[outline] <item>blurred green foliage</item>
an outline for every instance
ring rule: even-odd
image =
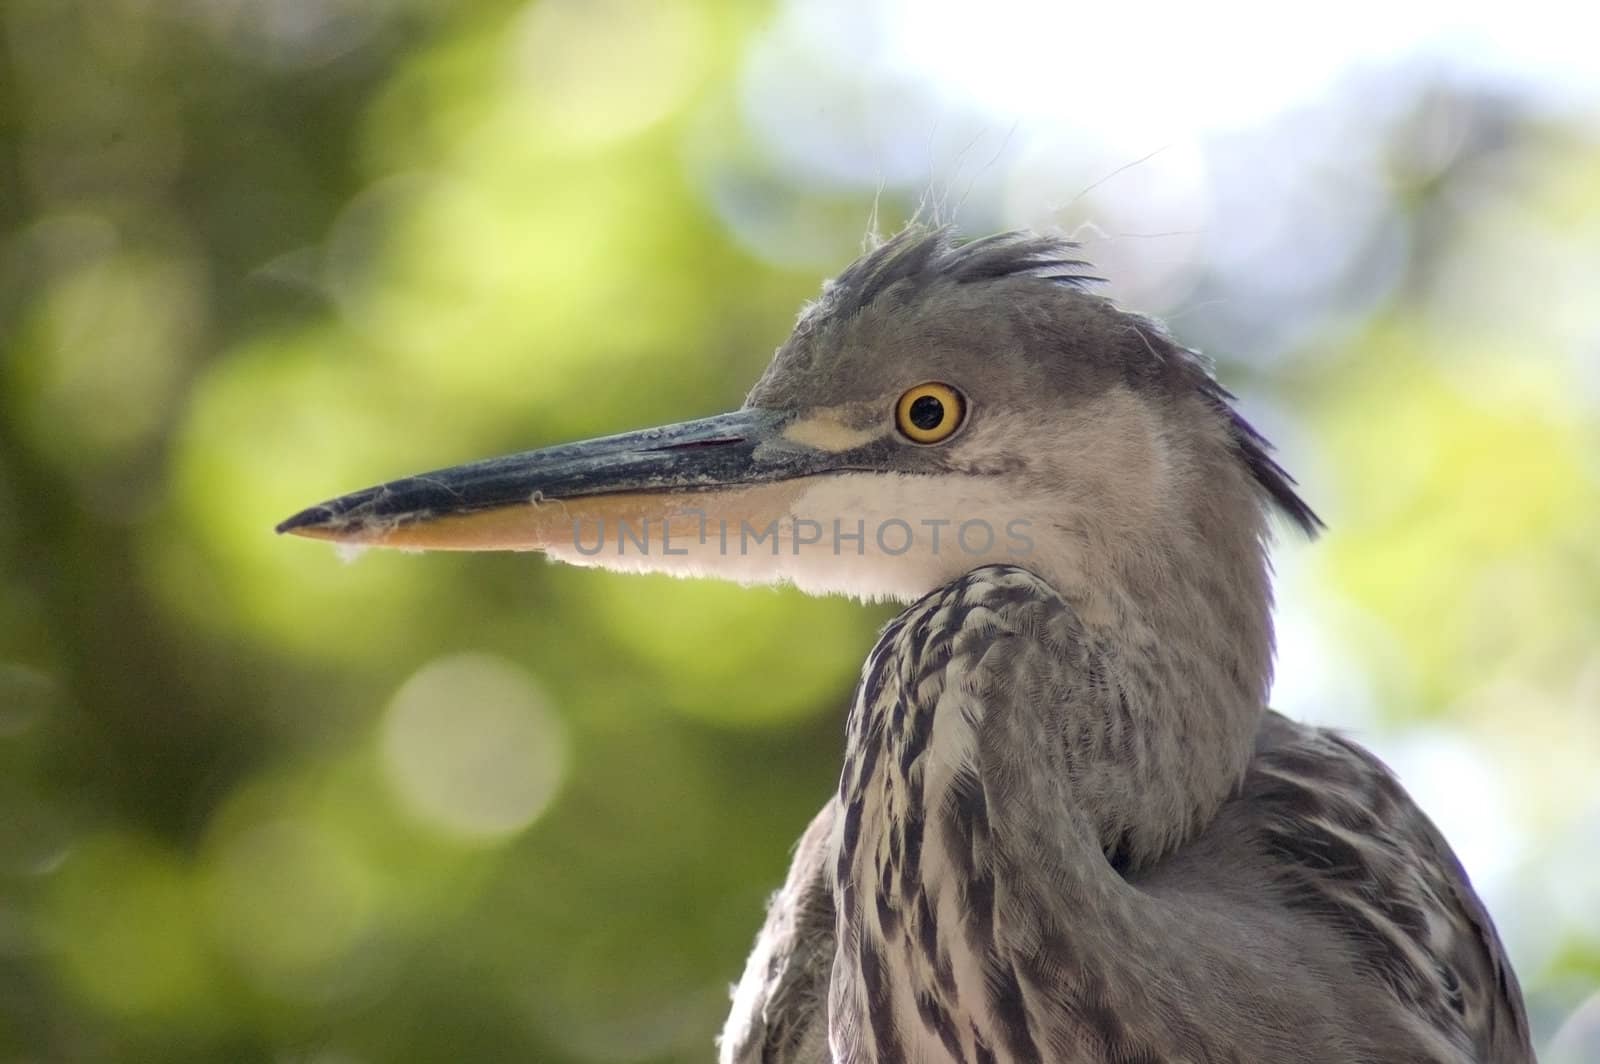
[[[782,877],[788,846],[835,783],[844,704],[882,611],[795,594],[562,569],[522,556],[340,557],[269,534],[274,521],[317,499],[409,471],[733,407],[822,275],[847,261],[876,202],[887,225],[925,192],[795,176],[765,154],[739,101],[740,65],[772,16],[760,5],[541,2],[4,0],[0,29],[0,1060],[402,1061],[516,1059],[558,1062],[704,1060],[768,893]],[[1543,1032],[1600,979],[1600,927],[1592,918],[1600,727],[1600,332],[1600,145],[1579,126],[1511,114],[1482,153],[1418,177],[1396,161],[1388,176],[1418,236],[1388,297],[1330,319],[1283,359],[1224,363],[1278,418],[1334,531],[1315,551],[1287,547],[1288,590],[1375,711],[1357,723],[1477,750],[1440,792],[1493,794],[1515,839],[1497,897]],[[800,253],[772,254],[727,219],[730,196],[759,231],[805,233]],[[1560,865],[1589,835],[1588,863]]]

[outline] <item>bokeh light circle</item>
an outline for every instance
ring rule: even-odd
[[[396,797],[412,815],[436,829],[460,839],[486,841],[502,838],[525,828],[540,815],[558,789],[566,763],[565,732],[529,675],[509,663],[486,655],[470,654],[440,659],[420,670],[400,689],[388,707],[381,726],[380,745],[384,773]]]

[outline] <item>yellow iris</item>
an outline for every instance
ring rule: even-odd
[[[938,443],[948,438],[962,423],[964,415],[964,401],[960,393],[948,385],[937,382],[928,382],[912,388],[904,393],[897,402],[896,411],[897,425],[902,434],[914,442],[922,444]]]

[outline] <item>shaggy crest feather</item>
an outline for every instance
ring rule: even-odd
[[[911,226],[877,244],[824,287],[821,299],[805,308],[795,332],[800,335],[812,334],[829,322],[852,317],[868,309],[882,294],[898,285],[906,299],[940,281],[966,285],[1022,277],[1039,279],[1085,294],[1106,280],[1092,272],[1092,263],[1079,256],[1081,244],[1058,235],[1013,231],[962,241],[950,226],[926,228]],[[1326,526],[1296,490],[1296,482],[1272,456],[1273,446],[1237,411],[1236,396],[1217,381],[1208,360],[1195,350],[1178,345],[1154,319],[1122,311],[1146,341],[1152,360],[1180,368],[1194,388],[1227,417],[1240,459],[1268,499],[1295,527],[1312,539]]]

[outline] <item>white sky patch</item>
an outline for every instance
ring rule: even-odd
[[[1398,5],[1356,0],[1323,19],[1297,7],[1259,2],[1208,4],[1065,4],[1050,0],[998,0],[975,7],[957,0],[790,0],[749,50],[741,75],[741,105],[776,174],[826,185],[920,190],[926,215],[973,230],[1094,222],[1112,239],[1138,237],[1124,255],[1095,248],[1096,260],[1147,303],[1181,295],[1182,275],[1198,259],[1214,260],[1220,249],[1198,247],[1202,234],[1225,229],[1224,248],[1253,259],[1278,246],[1257,280],[1266,286],[1317,287],[1321,271],[1338,273],[1386,212],[1387,178],[1375,133],[1413,113],[1422,85],[1451,85],[1600,123],[1600,70],[1589,43],[1600,36],[1600,7],[1539,0],[1509,10],[1502,4],[1432,0]],[[730,226],[742,233],[754,224],[747,204],[718,203]],[[764,254],[779,258],[783,241],[746,232]]]
[[[1600,9],[1559,0],[1532,0],[1509,9],[1504,3],[1427,0],[1403,4],[1356,0],[1324,18],[1303,7],[1250,0],[1205,4],[1067,4],[1034,0],[993,0],[978,7],[955,0],[882,0],[890,64],[925,77],[946,94],[970,101],[998,116],[1062,123],[1094,133],[1099,142],[1175,139],[1262,123],[1278,112],[1319,95],[1348,69],[1407,61],[1546,98],[1558,105],[1600,95],[1600,65],[1594,61],[1593,43],[1600,35]]]
[[[1348,655],[1322,622],[1280,593],[1280,603],[1275,611],[1276,650],[1273,688],[1269,700],[1272,707],[1292,719],[1306,723],[1348,730],[1357,735],[1370,729],[1376,717],[1376,707],[1364,663]]]

